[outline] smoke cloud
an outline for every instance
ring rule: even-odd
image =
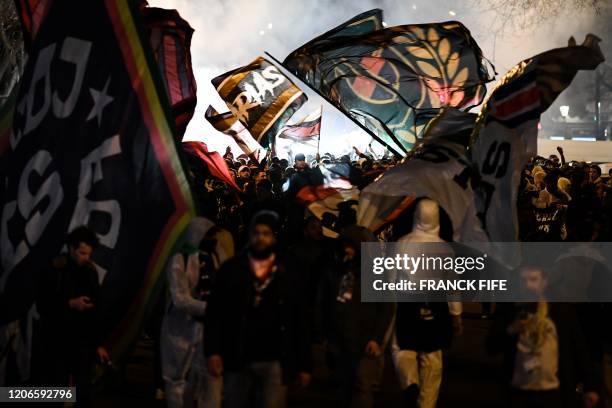
[[[187,130],[186,140],[203,140],[212,149],[222,151],[229,145],[238,150],[230,138],[214,130],[204,118],[204,112],[210,103],[220,112],[228,110],[209,82],[212,78],[229,70],[247,64],[266,50],[281,60],[290,52],[307,41],[361,12],[374,8],[383,8],[386,24],[393,25],[458,20],[468,27],[486,56],[495,66],[499,77],[519,61],[550,48],[564,46],[572,34],[580,44],[586,34],[598,26],[603,27],[592,8],[569,13],[562,13],[553,20],[542,22],[539,26],[516,31],[512,22],[501,19],[499,13],[487,8],[487,2],[472,0],[381,0],[318,0],[308,1],[286,0],[209,0],[205,1],[187,0],[149,0],[150,6],[177,9],[195,30],[192,43],[192,57],[198,88],[198,104],[196,113]],[[347,153],[354,145],[364,150],[371,139],[349,120],[300,83],[295,81],[309,95],[309,101],[296,115],[295,119],[304,116],[322,104],[324,109],[322,127],[321,152]],[[611,49],[610,44],[601,43],[604,51]]]

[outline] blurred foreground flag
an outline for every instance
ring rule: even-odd
[[[450,22],[399,26],[387,28],[382,27],[382,10],[375,9],[357,16],[332,30],[316,38],[289,54],[283,62],[284,67],[318,91],[343,112],[366,126],[377,140],[396,153],[405,154],[421,136],[424,126],[444,107],[467,109],[481,103],[486,91],[485,84],[493,79],[487,62],[469,31],[459,22]]]
[[[537,155],[537,126],[540,116],[572,81],[578,70],[594,70],[604,59],[598,44],[600,40],[592,35],[588,35],[582,45],[576,46],[574,39],[570,39],[570,46],[551,50],[522,61],[502,77],[498,85],[492,92],[480,114],[472,137],[471,156],[472,160],[477,167],[481,178],[477,207],[491,240],[499,242],[510,242],[518,239],[518,222],[516,204],[522,170],[529,156]]]
[[[307,99],[306,95],[288,78],[279,71],[277,67],[261,57],[259,57],[248,65],[228,72],[213,79],[212,83],[221,97],[226,103],[232,114],[250,133],[263,147],[268,147],[278,132]]]
[[[320,135],[322,114],[322,107],[320,107],[296,123],[287,125],[282,129],[278,136],[280,138],[287,139],[299,143],[307,144],[316,147],[317,140]]]
[[[196,82],[193,73],[190,48],[193,31],[188,22],[181,18],[177,10],[148,7],[147,1],[140,0],[132,2],[137,4],[138,14],[142,16],[146,34],[153,49],[153,56],[162,76],[177,131],[176,137],[180,141],[194,113],[196,104]],[[28,51],[55,0],[16,0],[15,2],[22,25],[25,48]]]
[[[165,264],[183,230],[194,214],[194,203],[173,130],[173,122],[160,73],[154,62],[148,37],[138,17],[139,11],[131,0],[86,1],[65,0],[53,2],[30,47],[15,106],[8,150],[4,157],[6,171],[2,176],[3,191],[1,209],[0,325],[22,317],[31,309],[41,274],[48,270],[52,258],[62,251],[67,234],[76,227],[86,224],[99,235],[101,246],[94,251],[93,259],[102,285],[96,308],[100,319],[96,326],[111,352],[113,361],[118,361],[139,334],[143,319],[162,291]]]
[[[15,3],[21,23],[24,42],[27,50],[32,43],[38,33],[43,22],[54,0],[16,0]]]
[[[294,173],[286,184],[287,190],[285,196],[305,206],[313,215],[320,219],[324,219],[327,214],[337,218],[343,206],[347,208],[356,207],[358,203],[360,191],[353,183],[354,176],[351,172],[351,167],[349,163],[336,162],[338,163],[321,163],[311,171]]]

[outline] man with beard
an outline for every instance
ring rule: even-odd
[[[90,259],[93,251],[98,245],[98,239],[95,233],[87,227],[83,226],[75,229],[69,234],[66,241],[68,252],[60,255],[52,261],[51,268],[42,274],[37,299],[37,309],[40,315],[40,329],[38,333],[36,350],[39,354],[34,360],[34,380],[37,385],[54,386],[68,386],[71,375],[76,387],[76,397],[78,406],[89,406],[91,395],[91,373],[96,357],[102,362],[110,360],[107,352],[100,344],[96,314],[100,288],[97,271]]]
[[[308,320],[300,291],[302,287],[299,281],[301,274],[296,273],[297,265],[292,264],[276,251],[276,236],[279,226],[279,219],[276,213],[262,210],[254,216],[250,226],[248,248],[224,264],[220,270],[211,292],[206,318],[205,354],[208,358],[208,369],[213,376],[224,376],[225,403],[227,408],[238,408],[258,405],[267,408],[285,407],[286,403],[286,384],[297,375],[298,383],[304,387],[310,382],[309,365],[310,352]]]

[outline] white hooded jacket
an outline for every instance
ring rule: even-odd
[[[404,243],[442,243],[446,242],[439,236],[440,228],[440,214],[438,204],[433,200],[425,198],[418,202],[414,217],[412,232],[400,238],[397,242]],[[452,315],[460,315],[462,312],[462,306],[461,302],[449,302],[449,310]],[[414,251],[413,248],[410,252],[426,252],[424,247],[421,251]],[[449,247],[449,251],[453,251]]]

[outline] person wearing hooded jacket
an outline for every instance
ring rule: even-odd
[[[209,375],[206,368],[203,352],[203,342],[204,332],[203,317],[207,307],[207,299],[214,273],[218,267],[231,253],[227,254],[227,248],[217,245],[213,232],[218,236],[222,233],[207,218],[197,217],[188,224],[184,243],[180,250],[172,256],[166,270],[170,296],[162,324],[160,340],[162,373],[165,385],[165,394],[168,407],[191,407],[195,398],[198,408],[219,408],[221,404],[221,380]]]
[[[368,303],[361,300],[360,247],[362,242],[373,242],[377,240],[370,231],[363,227],[352,225],[344,229],[341,233],[335,259],[323,273],[317,293],[317,307],[315,319],[316,337],[326,342],[327,349],[331,364],[340,383],[342,406],[357,408],[374,407],[374,394],[380,387],[384,364],[384,350],[389,340],[394,310],[394,303]]]
[[[398,303],[392,349],[393,360],[403,394],[405,407],[435,408],[437,401],[442,378],[442,348],[450,346],[453,330],[461,332],[461,318],[462,306],[460,302],[403,302]],[[426,198],[417,202],[412,231],[397,241],[401,243],[411,244],[408,252],[425,253],[432,247],[415,248],[413,244],[424,243],[442,243],[446,242],[440,237],[440,212],[438,204],[432,200]],[[442,252],[453,251],[449,248],[441,248]]]

